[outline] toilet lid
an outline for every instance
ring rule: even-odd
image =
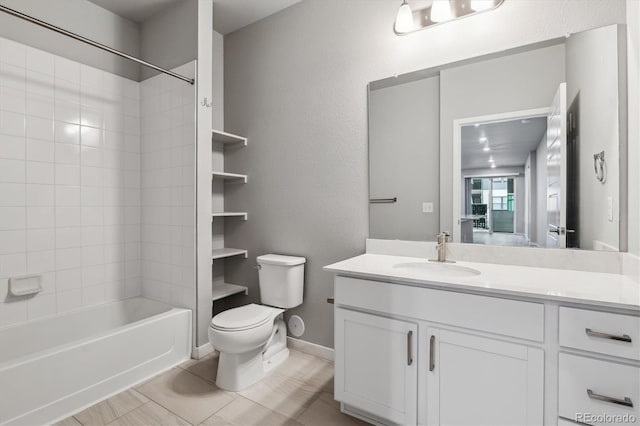
[[[231,309],[220,313],[213,318],[211,322],[212,327],[222,330],[241,330],[253,328],[263,324],[268,320],[273,312],[273,308],[261,305],[253,304],[247,305]]]

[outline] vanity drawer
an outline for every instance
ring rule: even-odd
[[[465,328],[540,342],[544,341],[544,304],[493,297],[415,286],[338,276],[335,280],[335,305],[342,305],[431,322],[435,322]]]
[[[561,346],[590,351],[635,360],[640,360],[640,317],[587,310],[561,307],[559,311],[559,342]]]
[[[582,423],[598,425],[603,424],[638,424],[640,417],[640,368],[613,362],[599,360],[570,354],[560,353],[559,358],[559,415]],[[605,416],[622,416],[617,420],[607,420]],[[635,422],[622,420],[634,416]],[[594,417],[586,418],[587,413]]]

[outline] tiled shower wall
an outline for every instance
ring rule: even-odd
[[[140,229],[140,84],[6,39],[0,39],[0,327],[30,319],[141,294]],[[7,295],[8,277],[41,273],[44,291],[32,298],[11,299]]]
[[[142,199],[142,258],[143,292],[145,297],[166,302],[173,305],[195,309],[195,86],[165,75],[159,75],[141,82],[142,161],[141,165]],[[172,70],[192,78],[195,73],[195,61]]]

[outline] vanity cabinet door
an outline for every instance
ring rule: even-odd
[[[543,425],[544,359],[543,350],[469,334],[434,328],[428,328],[424,338],[428,339],[428,355],[421,358],[428,362],[427,375],[427,416],[429,425]]]
[[[417,324],[344,309],[335,308],[335,398],[343,403],[393,423],[405,425],[415,425],[417,416]]]

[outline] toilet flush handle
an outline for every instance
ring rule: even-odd
[[[259,264],[254,267],[256,270],[260,270],[261,269],[261,265]]]

